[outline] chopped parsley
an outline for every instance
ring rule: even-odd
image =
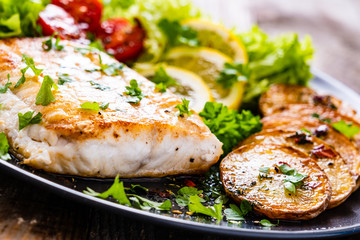
[[[55,50],[59,51],[63,50],[64,46],[62,45],[60,45],[60,37],[59,37],[57,32],[56,32],[52,34],[49,39],[42,42],[42,47],[44,51],[49,51],[54,48]],[[55,44],[53,44],[53,39],[55,36],[56,34],[57,36],[55,42]]]
[[[318,113],[313,113],[311,116],[314,118],[316,118],[323,122],[330,124],[331,123],[331,119],[326,118],[322,118]]]
[[[189,197],[189,202],[188,206],[189,210],[193,212],[198,213],[212,217],[217,219],[218,223],[219,222],[221,221],[223,217],[222,210],[222,206],[223,206],[222,202],[219,203],[212,206],[205,207],[201,202],[201,198],[197,195],[194,195]]]
[[[124,66],[122,63],[116,62],[109,65],[107,64],[103,64],[102,59],[100,53],[99,56],[99,60],[100,68],[93,69],[89,69],[85,71],[92,72],[99,71],[109,76],[115,76],[120,75]]]
[[[145,210],[149,210],[152,208],[156,210],[160,210],[167,211],[171,209],[172,205],[170,200],[167,200],[161,203],[156,202],[134,194],[128,194],[130,200],[133,201],[133,206],[140,209]]]
[[[169,44],[170,46],[187,45],[185,46],[195,47],[200,46],[200,43],[197,37],[197,32],[188,26],[181,25],[178,21],[170,21],[167,19],[162,19],[158,24],[159,27],[166,36],[168,38]]]
[[[224,65],[224,69],[220,72],[220,76],[216,80],[218,84],[222,85],[225,89],[228,89],[232,87],[236,82],[243,81],[247,81],[250,73],[247,72],[247,65],[245,65],[241,63],[236,64],[229,63],[225,63]]]
[[[10,160],[11,158],[8,152],[9,148],[9,144],[6,136],[2,131],[0,134],[0,160]]]
[[[99,103],[95,102],[86,102],[82,104],[81,104],[80,108],[85,110],[98,111],[99,111],[100,105],[99,107]]]
[[[10,76],[11,75],[7,74],[7,78],[8,80],[7,82],[4,86],[0,86],[0,93],[6,93],[8,89],[12,84],[10,81]]]
[[[266,219],[263,219],[259,222],[262,226],[267,227],[271,227],[278,226],[279,224],[279,219],[277,223],[278,224],[274,224],[270,222],[270,221]]]
[[[354,136],[360,132],[360,128],[356,126],[355,126],[351,123],[349,123],[349,124],[342,120],[336,123],[332,123],[331,125],[334,129],[343,134],[347,137],[349,138],[353,138]]]
[[[299,186],[303,185],[303,180],[309,176],[299,173],[297,173],[296,169],[292,168],[286,164],[281,164],[279,167],[280,171],[284,174],[287,175],[285,179],[284,180],[284,188],[288,191],[292,193],[296,193],[296,187]]]
[[[35,105],[41,105],[46,106],[53,102],[57,101],[56,100],[52,92],[52,88],[57,89],[58,89],[58,87],[50,76],[46,75],[44,78],[39,91],[36,97]]]
[[[166,90],[169,86],[173,86],[177,85],[177,82],[172,77],[168,75],[164,68],[164,67],[161,66],[161,67],[157,69],[154,76],[151,80],[151,81],[155,83],[155,89],[162,93],[166,92]]]
[[[103,102],[103,103],[99,105],[99,108],[103,110],[106,110],[108,108],[109,104],[107,101],[107,103]]]
[[[123,92],[129,96],[126,100],[128,103],[132,103],[137,104],[141,101],[144,96],[144,95],[138,85],[138,82],[134,79],[130,81],[130,86],[126,86],[126,92]]]
[[[64,85],[65,83],[69,83],[75,81],[69,77],[69,74],[65,73],[61,73],[59,74],[58,75],[58,85]]]
[[[203,119],[204,123],[209,127],[211,131],[223,144],[224,155],[230,152],[234,146],[244,139],[257,132],[261,131],[262,127],[262,124],[259,116],[254,116],[250,111],[244,110],[240,113],[238,111],[229,109],[221,103],[211,102],[207,102],[203,110],[199,114]]]
[[[41,123],[42,119],[42,115],[39,111],[33,118],[33,116],[35,112],[33,111],[29,111],[24,114],[20,113],[18,113],[19,125],[19,131],[28,126],[28,125]]]
[[[192,187],[182,187],[177,193],[176,199],[175,200],[178,205],[182,207],[184,207],[188,205],[190,201],[189,198],[191,196],[202,194],[204,192],[201,190],[196,189],[198,188]],[[205,200],[201,198],[200,201],[201,202],[205,202]]]
[[[35,67],[34,59],[25,54],[22,54],[22,61],[28,66],[20,70],[20,71],[22,74],[21,78],[18,81],[15,86],[15,88],[19,87],[20,85],[25,83],[26,80],[25,75],[26,71],[30,68],[34,73],[37,76],[39,76],[43,70],[44,69],[39,69]]]
[[[109,86],[105,86],[96,82],[92,81],[89,81],[89,82],[93,88],[94,87],[96,89],[98,89],[102,91],[109,90],[110,88]]]
[[[267,167],[260,167],[259,170],[260,172],[268,174],[269,173],[269,169],[271,168]]]
[[[185,113],[186,114],[189,116],[193,115],[192,114],[191,110],[189,109],[189,105],[190,101],[185,99],[186,98],[181,98],[182,102],[181,104],[177,104],[175,108],[179,109],[179,116],[184,117]]]

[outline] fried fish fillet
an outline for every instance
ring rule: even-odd
[[[206,172],[210,166],[217,162],[222,152],[222,144],[210,131],[197,114],[180,116],[176,107],[182,100],[170,92],[160,93],[155,90],[154,84],[125,66],[120,70],[106,73],[105,69],[114,66],[119,67],[119,63],[107,55],[67,41],[60,41],[65,49],[45,51],[42,47],[42,43],[45,39],[25,39],[8,39],[0,41],[0,81],[3,86],[7,82],[7,73],[12,83],[10,90],[0,96],[2,107],[0,114],[0,130],[6,133],[13,151],[21,157],[24,163],[33,167],[56,173],[97,177],[157,177],[176,174],[194,174]],[[57,84],[62,76],[66,76],[67,82],[51,90],[56,100],[47,106],[37,105],[35,101],[45,75],[51,77]],[[25,113],[29,111],[42,112],[42,123],[31,125],[19,131],[18,113]],[[26,65],[22,60],[22,53],[32,57],[37,68],[44,69],[38,77],[29,69],[25,72],[26,81],[18,87],[14,87],[21,76],[21,71]],[[127,93],[127,87],[132,79],[136,79],[143,96],[139,104],[131,103],[131,97]],[[92,111],[79,108],[85,102],[104,104],[109,104],[105,110]]]

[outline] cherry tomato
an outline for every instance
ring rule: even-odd
[[[136,59],[140,54],[143,49],[143,45],[145,37],[145,32],[140,25],[139,21],[134,25],[127,20],[123,18],[116,18],[104,21],[101,25],[101,32],[99,33],[99,37],[102,41],[105,49],[109,54],[113,55],[118,60],[122,62],[127,62]]]
[[[102,3],[98,0],[52,0],[52,4],[54,4],[62,8],[70,14],[80,26],[84,30],[92,32],[96,32],[100,27],[100,22],[103,8]]]
[[[59,37],[63,39],[74,39],[85,38],[86,35],[84,31],[80,29],[80,28],[76,23],[73,17],[69,15],[66,11],[61,8],[57,6],[49,3],[43,11],[39,13],[39,17],[38,22],[42,27],[43,35],[48,36],[52,35],[53,33],[58,32]]]

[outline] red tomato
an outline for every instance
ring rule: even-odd
[[[143,49],[143,44],[145,37],[145,32],[140,25],[139,21],[134,25],[127,20],[123,18],[118,18],[114,19],[110,19],[105,21],[101,24],[102,31],[98,34],[103,43],[105,49],[109,54],[113,55],[118,60],[122,62],[127,62],[136,59],[139,55]]]
[[[61,8],[57,6],[52,4],[48,4],[44,10],[40,12],[38,22],[42,26],[43,35],[48,36],[52,35],[53,33],[58,32],[60,37],[63,39],[70,39],[68,38],[75,39],[83,38],[86,36],[84,31],[80,29],[80,28],[76,23],[73,17],[69,15],[66,11]]]
[[[88,31],[94,32],[100,29],[100,22],[103,8],[102,3],[98,0],[52,0],[52,4],[54,4],[62,8],[70,14],[74,18],[77,23],[79,23],[81,28]]]

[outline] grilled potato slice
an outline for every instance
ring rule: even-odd
[[[266,116],[271,114],[282,109],[289,104],[296,104],[301,103],[322,106],[332,110],[337,110],[341,114],[353,118],[358,118],[356,115],[356,111],[348,104],[343,102],[335,97],[328,95],[321,95],[312,89],[308,87],[295,85],[279,84],[273,84],[267,92],[262,95],[260,99],[260,109],[262,113]]]
[[[349,197],[356,185],[355,178],[351,173],[349,167],[337,151],[336,151],[323,141],[318,138],[303,131],[294,132],[290,131],[274,130],[266,131],[254,135],[243,141],[243,145],[253,143],[276,144],[288,146],[292,147],[311,156],[326,174],[330,181],[332,189],[332,194],[328,208],[332,208],[337,206],[343,202]]]
[[[285,129],[288,131],[297,131],[302,129],[306,129],[312,132],[316,136],[318,137],[336,150],[350,167],[351,173],[356,176],[360,176],[360,155],[358,150],[354,143],[350,141],[347,137],[333,129],[331,126],[315,118],[303,117],[299,117],[298,115],[285,113],[277,114],[266,117],[262,119],[263,126],[263,130],[269,130],[274,129],[281,130]]]
[[[245,199],[253,204],[253,209],[258,213],[263,214],[270,218],[276,219],[297,220],[305,220],[313,218],[317,216],[326,209],[329,203],[331,195],[331,185],[326,175],[315,162],[305,154],[293,148],[280,145],[270,144],[248,144],[237,149],[224,158],[220,165],[221,179],[227,194],[238,203]],[[286,175],[279,170],[280,164],[285,164],[297,170],[297,172],[308,176],[303,181],[303,185],[296,188],[295,194],[285,190],[284,186]],[[269,167],[269,172],[265,175],[259,175],[261,167]]]

